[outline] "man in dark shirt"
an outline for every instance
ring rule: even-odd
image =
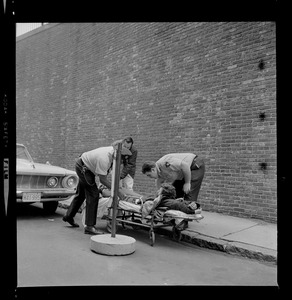
[[[127,137],[122,140],[122,146],[128,149],[129,149],[132,154],[133,155],[128,155],[122,156],[122,167],[120,177],[121,181],[120,182],[120,187],[130,190],[133,190],[134,178],[136,170],[136,161],[138,152],[135,146],[133,146],[133,141],[132,137]],[[117,143],[121,141],[117,141],[113,143],[113,145]]]

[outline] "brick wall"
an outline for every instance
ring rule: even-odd
[[[132,136],[139,151],[134,189],[142,194],[155,192],[154,181],[141,174],[141,166],[145,160],[158,160],[162,155],[172,152],[193,152],[205,158],[206,173],[199,198],[204,209],[239,216],[255,218],[276,222],[277,216],[276,156],[276,75],[275,22],[230,22],[224,23],[208,22],[204,23],[99,23],[53,24],[35,34],[31,33],[17,39],[16,51],[17,75],[16,89],[17,97],[17,141],[26,144],[36,161],[47,161],[74,170],[74,160],[78,154],[96,147],[108,145],[115,139],[128,135]],[[261,113],[265,114],[265,119],[258,118]],[[262,163],[266,163],[266,169],[262,169]]]

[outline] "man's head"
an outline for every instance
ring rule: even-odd
[[[122,143],[122,145],[124,148],[131,149],[132,146],[134,142],[133,141],[132,137],[128,137],[118,140],[117,140],[112,143],[112,146],[116,148],[119,143]]]
[[[132,137],[127,137],[123,139],[122,144],[125,148],[130,149],[131,149],[132,145],[133,145],[133,141]]]
[[[146,161],[142,166],[142,173],[146,175],[148,177],[156,179],[158,178],[158,174],[156,164],[154,161]]]
[[[117,149],[118,145],[119,144],[121,143],[122,144],[121,153],[122,156],[128,156],[132,155],[132,152],[128,149],[130,149],[133,143],[133,139],[130,137],[125,138],[120,140],[117,140],[112,143],[112,147],[113,145],[114,149]]]

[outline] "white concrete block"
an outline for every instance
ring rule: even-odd
[[[90,244],[90,249],[95,252],[99,254],[108,255],[127,255],[133,253],[135,250],[135,244],[136,240],[134,238],[123,235],[120,235],[116,234],[115,237],[112,237],[111,234],[105,234],[101,235],[95,235],[91,237]]]

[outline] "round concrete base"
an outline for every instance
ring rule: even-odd
[[[95,235],[91,237],[90,245],[90,249],[95,252],[99,254],[108,255],[127,255],[133,253],[135,250],[135,244],[136,240],[134,238],[123,235],[120,235],[116,234],[115,237],[111,237],[111,234],[105,234],[101,235]]]

